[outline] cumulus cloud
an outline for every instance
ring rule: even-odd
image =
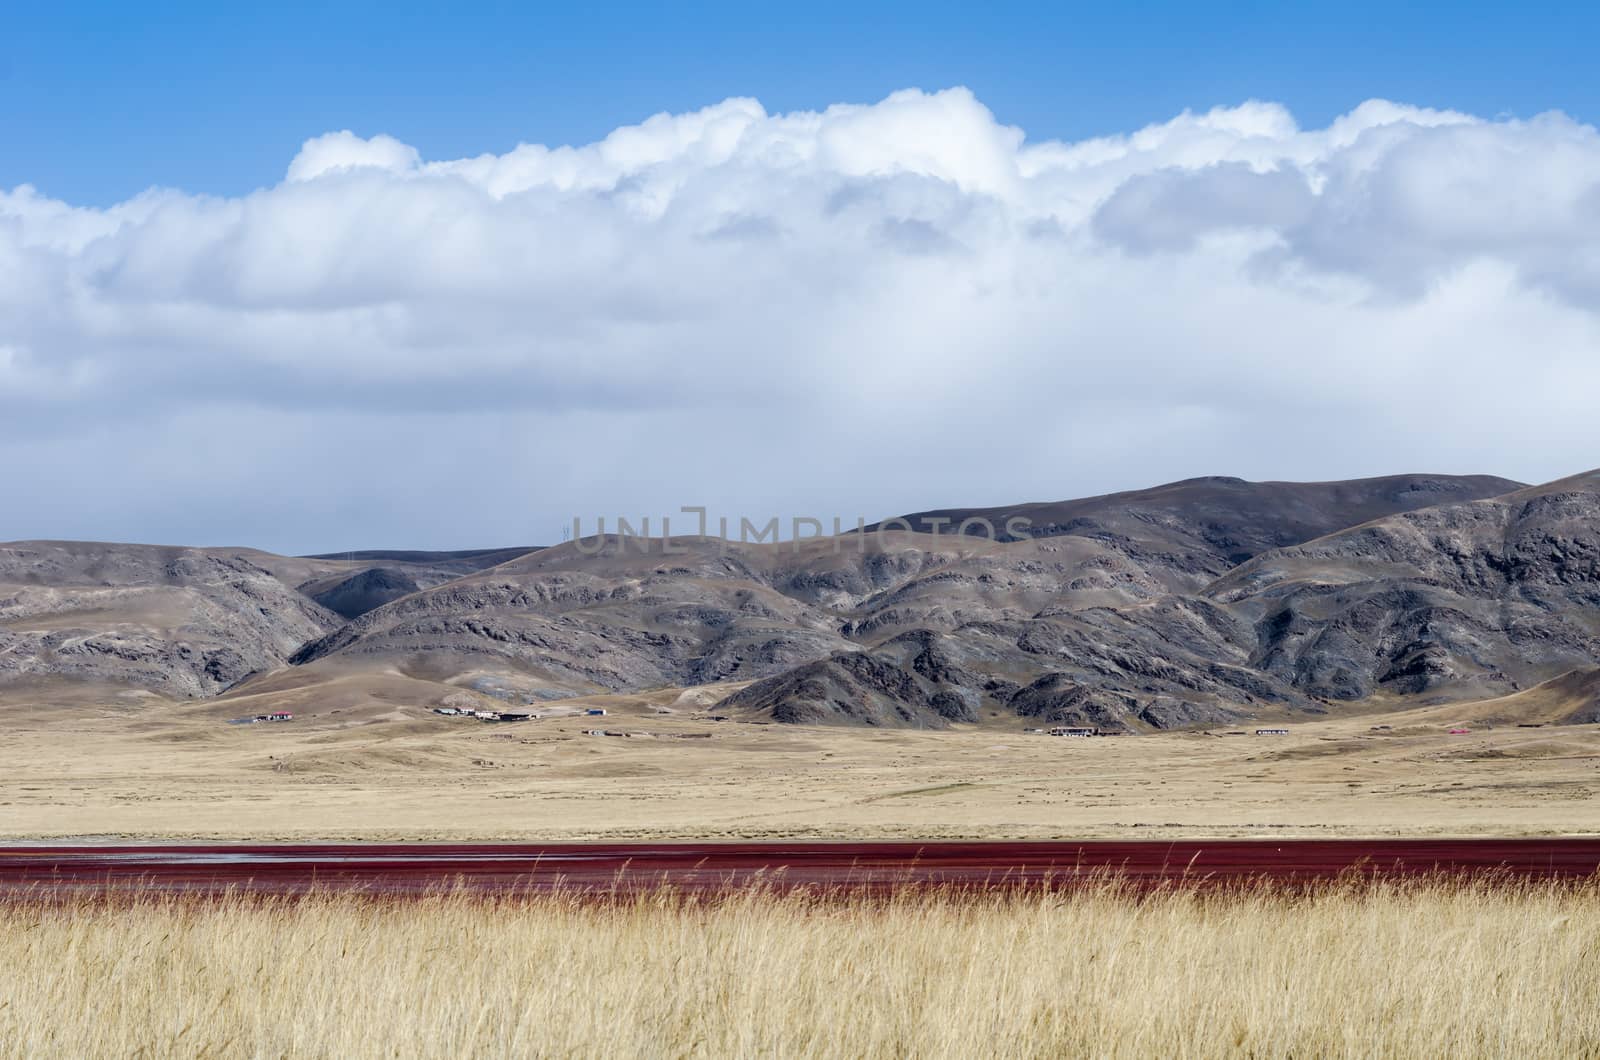
[[[416,149],[386,135],[378,135],[364,140],[348,130],[323,135],[307,141],[290,164],[285,178],[289,181],[304,181],[350,169],[373,168],[398,174],[414,168],[420,163],[420,156]]]
[[[502,155],[431,161],[394,137],[335,132],[308,140],[275,185],[232,199],[157,189],[105,210],[72,206],[26,186],[0,192],[0,453],[12,480],[0,535],[247,541],[281,549],[552,540],[573,514],[651,514],[703,503],[733,514],[882,515],[918,507],[1061,497],[1204,473],[1313,478],[1427,469],[1549,478],[1596,462],[1600,427],[1583,402],[1600,384],[1600,134],[1561,113],[1510,121],[1370,100],[1322,129],[1302,129],[1282,105],[1250,101],[1080,143],[1031,142],[962,88],[784,115],[739,98],[684,115],[658,115],[583,147],[524,144]]]

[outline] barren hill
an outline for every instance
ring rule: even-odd
[[[983,540],[891,534],[791,544],[741,544],[705,538],[674,538],[671,543],[610,538],[552,547],[382,606],[308,646],[296,662],[369,660],[444,679],[461,679],[483,690],[515,689],[522,699],[759,678],[909,628],[953,628],[969,621],[1022,620],[1059,599],[1063,585],[1074,584],[1083,603],[1121,603],[1162,594],[1165,588],[1093,542],[994,544]]]
[[[61,677],[148,689],[172,696],[210,695],[224,690],[249,674],[281,667],[301,644],[338,624],[338,618],[281,581],[250,550],[215,550],[70,542],[19,542],[0,546],[0,681]]]
[[[1420,704],[1507,695],[1600,661],[1600,476],[1589,474],[1535,488],[1492,477],[1405,476],[1316,485],[1204,479],[1078,501],[920,513],[883,531],[798,542],[747,544],[704,538],[592,538],[549,548],[443,553],[350,553],[294,559],[250,551],[53,543],[0,546],[0,683],[28,676],[146,688],[171,696],[294,694],[309,703],[318,684],[384,687],[386,696],[469,692],[519,704],[594,693],[733,684],[724,711],[783,722],[932,726],[1023,719],[1135,729],[1327,711],[1377,695]],[[1003,542],[954,532],[962,520],[982,517],[998,528],[1015,515],[1033,520],[1029,535]]]
[[[1493,497],[1519,489],[1525,484],[1492,476],[1401,475],[1357,480],[1318,483],[1252,482],[1230,477],[1200,477],[1146,489],[1073,500],[976,509],[947,509],[910,514],[896,521],[917,532],[929,531],[983,533],[986,526],[1002,532],[1012,519],[1024,520],[1026,537],[1083,536],[1109,543],[1145,566],[1157,566],[1194,577],[1199,584],[1266,550],[1298,543],[1380,517],[1441,504]]]
[[[1411,695],[1449,688],[1457,694],[1502,694],[1600,660],[1600,473],[1590,473],[1483,501],[1444,505],[1382,519],[1256,557],[1209,586],[1205,595],[1255,623],[1260,641],[1251,664],[1311,694],[1355,700],[1379,690]]]
[[[442,552],[379,550],[359,551],[306,557],[306,561],[324,561],[324,566],[338,565],[320,576],[295,579],[297,589],[345,619],[353,619],[401,597],[516,558],[536,549],[529,547]]]

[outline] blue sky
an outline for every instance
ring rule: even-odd
[[[656,112],[692,110],[734,95],[757,96],[771,113],[878,100],[897,88],[967,86],[1004,122],[1024,127],[1031,139],[1072,139],[1133,129],[1178,113],[1256,98],[1284,102],[1304,126],[1317,126],[1372,96],[1496,117],[1559,109],[1586,121],[1600,115],[1600,78],[1593,73],[1593,42],[1600,37],[1600,5],[1463,4],[1318,3],[977,5],[936,3],[764,5],[750,4],[476,5],[470,10],[402,3],[228,5],[215,3],[10,5],[0,36],[0,188],[31,182],[45,194],[80,204],[108,205],[155,184],[225,196],[276,183],[302,140],[335,129],[391,134],[433,159],[506,151],[519,142],[586,143]]]
[[[1600,17],[1592,7],[1308,5],[880,6],[864,16],[843,5],[475,9],[465,16],[405,5],[205,5],[11,6],[0,25],[0,537],[254,545],[288,553],[381,547],[459,548],[559,540],[574,518],[661,518],[693,505],[733,519],[878,519],[907,511],[1063,499],[1204,475],[1312,481],[1409,472],[1489,473],[1538,482],[1592,468],[1600,448],[1600,255],[1600,80],[1590,70]]]

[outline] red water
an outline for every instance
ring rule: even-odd
[[[640,890],[665,884],[684,890],[720,890],[757,880],[792,886],[874,890],[907,884],[1060,887],[1109,870],[1143,885],[1172,880],[1225,881],[1247,878],[1297,882],[1326,879],[1351,871],[1387,876],[1494,873],[1512,877],[1577,879],[1600,871],[1600,839],[1260,840],[989,842],[618,843],[525,845],[465,844],[168,845],[0,847],[0,893],[58,892],[118,885],[154,890],[296,892],[312,888],[403,894],[457,885],[487,891],[575,889],[587,891]]]

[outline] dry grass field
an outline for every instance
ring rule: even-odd
[[[228,725],[228,718],[256,712],[250,702],[173,703],[108,695],[95,707],[7,695],[0,747],[0,840],[51,837],[532,840],[656,838],[1062,838],[1200,836],[1383,836],[1591,834],[1600,830],[1600,726],[1519,728],[1502,701],[1287,723],[1288,737],[1179,733],[1082,740],[1024,734],[1016,718],[948,732],[800,728],[708,720],[701,693],[664,692],[566,702],[551,709],[569,714],[499,725],[433,715],[407,698],[412,692],[398,675],[392,688],[365,683],[356,694],[320,687],[287,704],[297,715],[289,724]],[[1539,717],[1540,703],[1517,702],[1514,718]],[[609,711],[602,719],[569,713],[596,704]],[[597,726],[629,736],[586,736]],[[1465,723],[1473,732],[1449,736],[1448,728]]]
[[[1568,1057],[1600,1055],[1600,889],[1482,883],[1336,884],[1311,893],[1162,891],[1141,898],[1110,883],[1063,895],[920,894],[882,901],[750,893],[704,904],[665,893],[606,905],[557,897],[481,899],[447,895],[413,901],[340,897],[211,901],[126,897],[0,906],[0,1055],[20,1057],[165,1056],[329,1057],[720,1056],[895,1057],[1026,1056],[1471,1056]]]
[[[149,894],[0,903],[0,1057],[733,1056],[1600,1056],[1600,881],[1566,889],[1507,882],[1350,883],[1295,895],[1271,889],[1133,894],[1110,883],[1057,895],[925,893],[888,900],[751,893],[714,901],[659,894],[610,903],[553,897],[172,899]],[[783,727],[710,717],[718,689],[563,701],[528,723],[491,724],[430,714],[406,677],[279,690],[266,705],[244,697],[185,703],[113,690],[55,701],[38,689],[0,694],[0,839],[475,840],[1540,835],[1600,832],[1600,726],[1531,726],[1571,705],[1545,694],[1402,711],[1369,703],[1338,719],[1284,720],[1289,736],[1260,738],[1238,729],[1077,740],[1026,734],[1016,718],[938,732]],[[229,725],[268,707],[296,712],[289,724]]]
[[[613,704],[606,719],[549,719],[507,726],[444,718],[405,708],[343,726],[309,719],[281,725],[232,726],[183,705],[124,713],[15,719],[0,748],[0,835],[15,838],[86,835],[143,837],[507,839],[957,836],[1003,838],[1187,835],[1374,835],[1587,833],[1600,829],[1600,733],[1593,727],[1542,729],[1499,727],[1451,737],[1444,719],[1392,716],[1292,725],[1289,737],[1181,733],[1077,741],[995,730],[933,733],[786,728],[657,716]],[[589,736],[584,729],[601,726],[630,736]]]

